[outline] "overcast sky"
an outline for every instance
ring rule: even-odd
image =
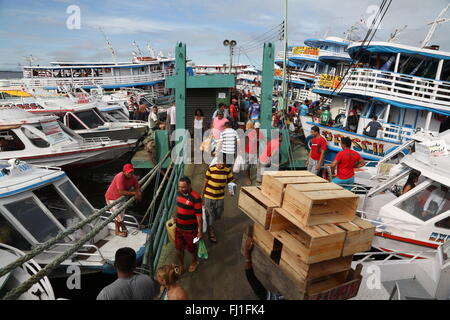
[[[34,64],[45,65],[52,61],[64,60],[93,61],[112,61],[103,36],[97,27],[102,28],[114,47],[118,61],[128,61],[132,59],[133,41],[137,42],[143,52],[147,54],[147,42],[159,51],[172,52],[177,41],[186,42],[188,56],[197,64],[228,63],[228,52],[221,42],[225,39],[235,39],[243,49],[237,49],[234,61],[259,67],[261,63],[263,40],[276,40],[277,27],[283,20],[284,0],[94,0],[26,0],[22,1],[0,0],[0,70],[21,70],[19,64],[28,65],[24,57],[32,54],[36,60]],[[288,15],[288,37],[290,45],[302,45],[306,38],[329,36],[344,36],[344,32],[359,21],[355,35],[363,36],[367,30],[366,23],[375,13],[374,9],[381,4],[382,0],[289,0]],[[418,45],[428,32],[429,25],[450,0],[394,0],[373,40],[385,41],[395,28],[407,27],[399,36],[398,43]],[[443,50],[450,51],[450,22],[439,26],[432,42],[440,45]],[[69,29],[66,22],[72,14],[66,12],[71,4],[80,8],[80,29]],[[275,41],[278,50],[282,42]],[[445,16],[450,18],[450,9]]]

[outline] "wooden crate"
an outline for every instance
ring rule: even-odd
[[[254,244],[258,246],[267,256],[271,257],[274,261],[278,262],[281,256],[282,243],[275,238],[269,231],[265,230],[262,226],[257,223],[254,223],[253,228],[253,236]]]
[[[331,183],[327,183],[323,188],[329,188],[328,190],[304,191],[305,187],[301,185],[293,184],[287,185],[283,200],[282,207],[296,217],[296,221],[302,226],[310,226],[333,223],[349,222],[353,220],[356,214],[356,210],[358,205],[359,197],[353,193]]]
[[[265,171],[263,174],[263,180],[265,176],[270,176],[287,177],[306,176],[315,176],[314,174],[306,170],[284,170],[280,171]]]
[[[326,183],[326,180],[310,173],[306,171],[305,176],[286,177],[274,176],[268,175],[263,177],[263,181],[261,187],[262,192],[280,207],[282,204],[286,186],[290,184],[308,184],[312,183],[316,184],[321,183]]]
[[[356,216],[351,222],[345,223],[339,223],[335,225],[346,231],[346,236],[343,249],[342,256],[354,255],[354,253],[363,252],[371,249],[373,239],[375,232],[375,226],[369,222],[362,219]]]
[[[300,256],[290,250],[288,247],[284,246],[281,251],[280,264],[285,263],[295,270],[299,277],[301,279],[305,281],[311,279],[318,279],[330,275],[349,270],[351,267],[352,260],[352,256],[342,257],[311,264],[307,264],[302,260]]]
[[[318,226],[304,227],[300,228],[293,223],[295,220],[287,211],[281,208],[275,208],[272,213],[271,225],[269,229],[272,234],[283,244],[283,248],[287,248],[294,253],[306,264],[316,263],[337,258],[341,256],[346,234],[344,230],[333,224],[327,224]]]
[[[355,271],[351,269],[346,280],[343,284],[339,284],[330,288],[330,277],[326,279],[322,279],[322,283],[318,282],[312,284],[309,289],[308,293],[301,292],[295,281],[285,272],[256,245],[252,251],[252,264],[255,275],[265,288],[273,292],[277,292],[283,295],[286,299],[293,300],[313,299],[316,300],[339,300],[351,298],[357,294],[361,280],[360,271],[355,277]],[[245,243],[246,235],[243,236],[242,247]],[[325,280],[325,286],[323,282]],[[333,282],[337,283],[338,281]]]
[[[264,226],[264,228],[268,229],[270,224],[271,216],[273,208],[277,207],[277,205],[261,192],[260,188],[252,186],[253,187],[242,187],[239,196],[238,207],[254,221]]]

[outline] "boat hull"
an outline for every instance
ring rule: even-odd
[[[312,122],[311,116],[300,116],[305,137],[311,136],[311,128],[314,126],[318,126],[320,130],[320,134],[324,137],[327,143],[327,147],[326,160],[332,161],[338,152],[342,151],[340,144],[340,139],[343,137],[349,137],[352,141],[352,145],[351,149],[359,153],[367,161],[378,161],[397,148],[399,144],[350,132],[332,127],[320,125],[320,124]]]
[[[84,130],[80,132],[75,131],[84,138],[107,137],[113,140],[120,140],[139,139],[146,134],[147,130],[148,130],[146,126],[140,127],[135,127],[115,129],[103,130],[98,130],[86,132]]]

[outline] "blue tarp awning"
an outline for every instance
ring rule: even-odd
[[[450,60],[450,56],[443,55],[419,51],[396,47],[391,46],[373,45],[367,46],[355,46],[348,48],[348,52],[352,57],[361,49],[368,52],[379,53],[401,53],[413,55],[418,55],[438,59]]]
[[[447,116],[450,116],[450,110],[442,110],[431,108],[416,105],[404,103],[392,100],[375,97],[374,96],[373,100],[378,101],[395,106],[402,108],[412,109],[417,110],[425,111],[429,111]]]

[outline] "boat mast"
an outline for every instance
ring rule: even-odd
[[[137,50],[137,54],[140,56],[138,57],[143,57],[143,55],[139,47],[135,41],[133,41],[133,45]]]
[[[114,48],[113,47],[111,43],[106,36],[101,27],[99,27],[100,32],[101,32],[104,37],[108,47],[108,49],[110,52],[111,53],[114,64],[117,65],[115,54]]]
[[[284,51],[283,73],[283,81],[282,86],[283,94],[282,92],[283,102],[283,109],[287,110],[287,84],[286,80],[287,66],[287,59],[288,41],[287,37],[288,27],[288,22],[287,24],[288,16],[288,0],[285,0],[285,9],[283,26],[284,32],[283,37],[284,43],[283,41]]]
[[[443,17],[445,13],[446,13],[450,6],[450,2],[440,13],[436,19],[434,21],[429,23],[428,25],[432,25],[426,37],[422,42],[421,48],[423,48],[429,45],[438,25],[442,23],[448,22],[450,19],[444,18]]]

